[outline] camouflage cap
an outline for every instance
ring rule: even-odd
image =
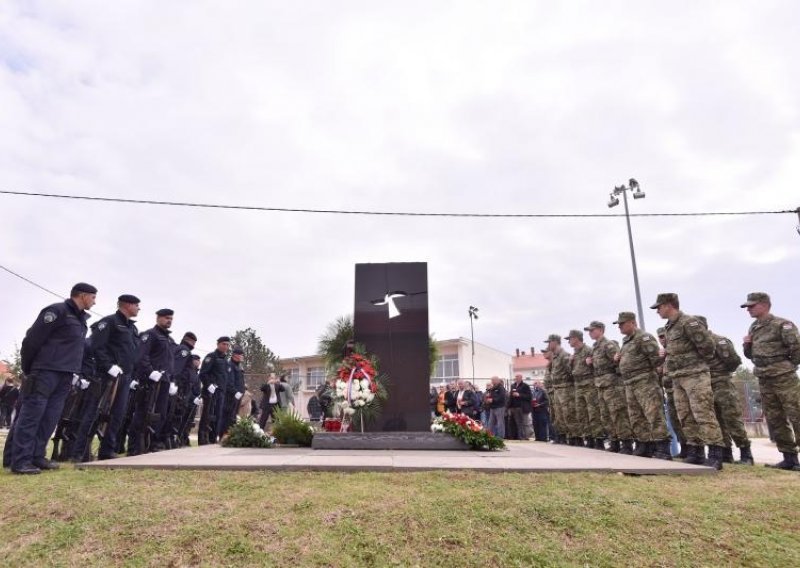
[[[656,309],[661,305],[666,303],[677,302],[678,300],[678,295],[674,293],[659,293],[654,304],[649,307],[652,309]]]
[[[550,334],[546,340],[544,341],[545,343],[554,342],[560,343],[562,339],[560,335],[556,334]]]
[[[574,337],[582,341],[584,337],[583,333],[579,330],[573,329],[574,330],[570,330],[566,336],[567,338],[571,338]]]
[[[636,321],[636,315],[632,312],[620,312],[616,321],[613,322],[615,325],[629,321]]]
[[[659,327],[656,332],[658,337],[665,337],[666,335],[666,331],[665,327]]]
[[[707,330],[708,328],[708,322],[706,317],[701,315],[696,315],[694,316]]]
[[[543,354],[545,354],[549,352],[549,349],[545,348],[547,349],[540,349],[540,352]]]
[[[593,329],[603,329],[605,328],[605,324],[599,321],[593,320],[587,327],[583,327],[585,331],[590,331]]]
[[[741,305],[742,308],[749,307],[754,305],[758,303],[764,303],[771,304],[770,296],[766,293],[760,292],[752,292],[747,295],[747,299],[745,303]]]

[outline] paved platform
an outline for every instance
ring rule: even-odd
[[[649,475],[679,474],[684,475],[700,475],[717,473],[711,468],[681,463],[622,455],[582,448],[536,442],[508,442],[508,450],[499,452],[387,450],[315,450],[306,448],[237,449],[211,445],[188,448],[82,464],[76,467],[88,469],[248,470],[313,471],[386,471],[471,470],[487,472],[598,472]]]

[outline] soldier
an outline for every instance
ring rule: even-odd
[[[680,311],[680,303],[677,293],[661,293],[650,309],[656,309],[659,316],[666,321],[666,356],[663,368],[672,380],[677,414],[687,439],[687,463],[704,464],[721,469],[724,450],[722,435],[714,410],[714,403],[709,364],[714,356],[715,346],[712,336],[697,319]],[[705,445],[709,446],[708,459],[705,458]]]
[[[621,312],[614,324],[618,325],[624,337],[621,349],[615,356],[625,387],[630,424],[637,441],[634,455],[671,460],[670,439],[663,407],[663,397],[656,370],[659,363],[659,351],[657,342],[654,337],[638,328],[635,315],[631,312]]]
[[[217,349],[203,359],[199,375],[202,387],[202,397],[203,407],[199,426],[198,437],[199,445],[217,442],[218,434],[219,419],[222,414],[224,402],[224,397],[229,377],[229,367],[227,357],[231,344],[230,338],[222,335],[217,342]]]
[[[661,379],[661,383],[666,395],[667,403],[667,410],[670,423],[680,446],[680,453],[676,456],[680,459],[686,459],[688,448],[686,438],[682,429],[675,406],[673,382],[669,376],[664,370],[664,362],[666,355],[666,329],[662,327],[657,330],[658,338],[662,348],[659,352],[660,360],[660,364],[657,370]]]
[[[245,388],[244,372],[241,366],[244,356],[244,351],[241,347],[237,346],[233,348],[229,369],[230,379],[227,384],[223,412],[220,418],[220,424],[218,430],[220,436],[224,435],[230,426],[235,421],[238,414],[239,402],[244,394]]]
[[[800,359],[800,334],[794,322],[770,314],[771,302],[768,294],[761,292],[749,293],[742,308],[747,308],[748,314],[755,319],[744,339],[744,355],[754,363],[754,373],[759,380],[762,402],[768,425],[773,434],[778,450],[782,452],[784,459],[776,464],[767,467],[800,471],[798,460],[798,446],[800,442],[800,381],[796,372]]]
[[[573,350],[573,354],[570,358],[571,372],[574,380],[576,397],[575,408],[577,422],[582,428],[582,433],[586,443],[586,447],[605,450],[604,434],[596,388],[594,382],[594,375],[591,363],[591,350],[584,342],[583,332],[577,330],[570,330],[568,334],[568,341]]]
[[[543,387],[549,399],[550,421],[550,441],[554,444],[566,444],[566,437],[560,433],[563,431],[562,418],[560,412],[557,400],[556,401],[555,390],[552,381],[552,376],[551,372],[552,366],[552,353],[547,349],[540,350],[547,362],[543,382]]]
[[[601,416],[606,416],[607,421],[604,427],[610,438],[609,451],[630,455],[633,451],[633,434],[629,420],[624,386],[620,377],[617,373],[615,357],[620,351],[618,343],[608,339],[604,336],[605,326],[603,322],[593,321],[584,330],[589,332],[590,336],[595,342],[587,362],[592,366],[595,385],[598,391],[598,400],[601,410],[605,409]]]
[[[710,364],[711,383],[714,400],[715,413],[722,432],[724,448],[723,455],[723,463],[734,463],[731,445],[732,440],[740,450],[740,463],[750,465],[755,464],[753,458],[750,447],[750,441],[747,435],[742,417],[742,407],[735,387],[732,380],[732,373],[738,369],[742,362],[729,339],[714,333],[710,332],[715,343],[715,355]],[[707,330],[708,328],[707,318],[698,314],[696,317]]]
[[[156,435],[161,431],[162,420],[165,415],[169,396],[171,390],[177,391],[177,387],[172,388],[172,380],[174,364],[175,341],[169,336],[174,314],[173,310],[165,308],[156,312],[156,324],[153,328],[142,333],[136,359],[134,375],[139,384],[136,394],[135,408],[128,435],[128,455],[132,456],[152,450]]]
[[[548,345],[548,351],[550,355],[550,380],[553,391],[553,398],[556,402],[558,409],[558,416],[561,422],[557,426],[558,431],[567,441],[568,445],[582,445],[580,437],[581,433],[581,426],[576,423],[576,401],[574,381],[572,376],[569,356],[563,350],[561,346],[561,336],[551,333],[545,341]]]
[[[70,390],[74,376],[80,373],[87,330],[88,309],[95,304],[97,289],[89,284],[77,283],[71,290],[69,299],[49,306],[43,309],[27,332],[21,346],[21,368],[24,375],[20,396],[18,414],[6,444],[12,444],[9,459],[12,472],[18,474],[37,474],[44,470],[58,469],[59,465],[45,458],[45,450],[61,416],[65,400]]]

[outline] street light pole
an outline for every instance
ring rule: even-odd
[[[616,196],[622,193],[624,206],[632,267],[637,308],[640,329],[645,330],[645,324],[641,298],[637,267],[634,248],[627,196],[627,192],[631,191],[634,199],[645,198],[645,192],[641,191],[638,183],[635,179],[631,178],[627,187],[623,185],[613,188],[608,205],[611,208],[619,204],[619,200]]]
[[[471,351],[472,373],[472,379],[474,384],[475,376],[475,372],[474,357],[475,353],[474,346],[474,331],[473,320],[478,320],[478,316],[477,312],[480,310],[476,307],[470,305],[469,310],[470,323],[471,331]]]

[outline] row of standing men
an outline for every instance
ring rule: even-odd
[[[555,442],[668,460],[672,458],[664,401],[681,446],[679,457],[689,463],[709,465],[721,470],[723,462],[733,463],[732,442],[740,449],[740,463],[753,464],[750,442],[743,424],[741,404],[731,376],[742,363],[730,339],[711,332],[705,317],[688,315],[681,311],[677,293],[660,293],[652,306],[667,323],[658,330],[658,339],[638,328],[635,313],[622,311],[615,322],[624,337],[622,345],[605,337],[605,324],[594,320],[584,329],[595,342],[591,347],[585,344],[582,330],[571,330],[567,336],[573,352],[570,356],[561,348],[561,336],[552,333],[545,341],[548,348],[541,350],[548,360],[544,384],[550,398],[551,419],[557,434]],[[768,294],[757,292],[749,294],[743,306],[755,320],[743,342],[744,355],[753,361],[760,386],[766,419],[784,459],[771,467],[800,470],[797,457],[800,428],[800,381],[796,373],[800,358],[800,335],[794,323],[770,314],[771,303]]]
[[[95,304],[96,287],[80,282],[72,288],[69,300],[43,308],[26,334],[20,350],[23,380],[17,412],[5,446],[3,464],[15,473],[32,474],[59,467],[55,461],[87,461],[93,459],[92,448],[95,437],[99,438],[98,459],[111,459],[126,451],[130,455],[187,445],[189,432],[194,424],[198,407],[202,408],[198,436],[199,444],[216,443],[235,419],[245,387],[241,348],[233,347],[231,355],[231,339],[225,336],[218,338],[217,349],[203,359],[192,353],[198,338],[191,332],[186,332],[178,344],[170,337],[174,311],[166,308],[157,311],[155,326],[140,333],[133,318],[138,316],[140,300],[134,295],[124,294],[118,297],[116,312],[91,325],[92,333],[87,339],[88,310]],[[47,444],[55,433],[51,460],[45,454]]]

